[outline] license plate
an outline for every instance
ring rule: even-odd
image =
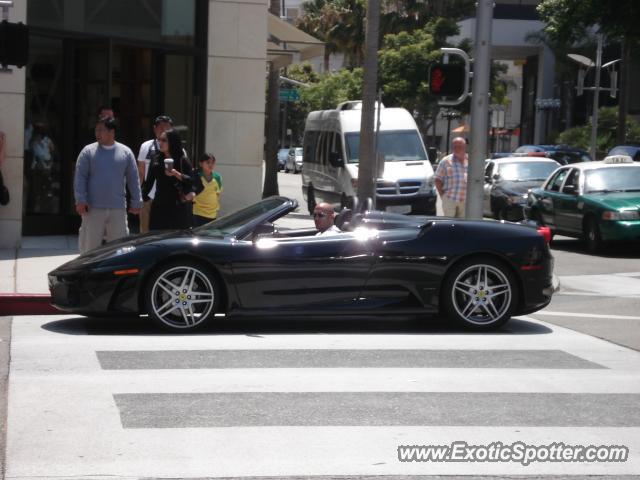
[[[409,213],[411,210],[411,206],[409,205],[396,205],[392,206],[388,206],[386,207],[386,211],[394,213],[405,214]]]

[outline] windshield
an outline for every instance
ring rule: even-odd
[[[417,131],[413,130],[405,131],[381,131],[378,135],[378,152],[383,153],[385,158],[385,162],[394,161],[414,161],[427,160],[427,156]],[[359,159],[359,133],[345,133],[348,163],[358,163]]]
[[[619,168],[613,167],[587,171],[585,183],[585,193],[590,193],[614,191],[640,191],[640,166],[636,167],[625,167]]]
[[[558,164],[551,162],[544,162],[528,161],[524,162],[499,164],[499,173],[502,180],[511,181],[525,181],[544,180],[554,171],[558,168]]]
[[[281,198],[269,198],[260,202],[220,218],[214,221],[194,229],[194,232],[200,235],[219,236],[231,235],[241,228],[253,219],[282,205],[284,200]]]

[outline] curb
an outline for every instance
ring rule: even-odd
[[[51,305],[51,296],[48,294],[29,294],[12,293],[8,294],[0,294],[0,315],[44,315],[59,314],[60,312]]]

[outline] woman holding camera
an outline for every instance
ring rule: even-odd
[[[154,182],[156,186],[156,193],[151,205],[149,224],[149,230],[185,229],[192,226],[192,201],[195,194],[192,182],[192,167],[182,147],[180,135],[176,130],[170,129],[161,134],[158,140],[159,152],[151,161],[149,173],[143,187],[143,198],[147,199]]]

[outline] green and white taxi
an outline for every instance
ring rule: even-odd
[[[598,161],[567,165],[558,169],[538,188],[530,190],[525,209],[526,217],[550,228],[553,234],[559,234],[584,239],[588,250],[594,252],[600,250],[605,241],[630,241],[640,243],[640,163],[632,160],[630,156],[620,155],[607,157],[602,161]]]

